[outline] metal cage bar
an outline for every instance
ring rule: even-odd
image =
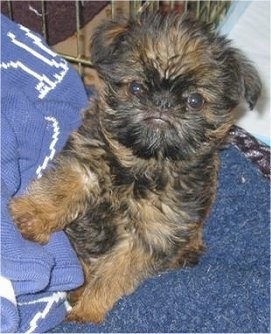
[[[47,29],[46,12],[46,1],[42,0],[41,3],[41,7],[42,23],[42,32],[45,39],[47,40]]]
[[[76,33],[77,39],[76,37],[77,54],[77,58],[80,59],[81,59],[82,55],[81,36],[80,25],[80,15],[81,5],[81,1],[76,1],[75,4],[76,22]],[[81,76],[82,73],[82,64],[79,60],[78,65],[78,71]]]
[[[8,11],[9,17],[12,21],[13,20],[13,16],[12,1],[10,0],[8,2],[7,0]]]

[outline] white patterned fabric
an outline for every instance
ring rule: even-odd
[[[50,163],[57,152],[64,146],[69,134],[81,124],[81,111],[88,106],[88,100],[84,87],[78,74],[68,63],[49,48],[41,37],[28,29],[9,20],[5,16],[1,16],[1,139],[2,143],[1,152],[1,275],[0,280],[1,314],[1,332],[44,332],[55,326],[63,320],[67,311],[66,292],[81,285],[83,281],[82,270],[76,255],[64,233],[58,232],[54,234],[47,245],[43,246],[23,239],[17,228],[11,219],[8,209],[8,203],[11,198],[25,192],[29,183],[34,179],[41,176],[45,168],[49,167]]]

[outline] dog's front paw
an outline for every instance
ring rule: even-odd
[[[87,308],[86,309],[81,306],[80,303],[73,307],[71,311],[67,314],[66,319],[68,321],[74,322],[85,323],[91,322],[92,323],[99,324],[104,321],[105,315],[106,315],[104,311],[99,310],[99,308],[95,308],[95,307],[89,304]]]
[[[48,228],[49,223],[44,214],[44,208],[39,204],[38,204],[28,196],[23,196],[12,199],[9,205],[11,215],[13,219],[21,233],[24,238],[29,240],[38,242],[42,244],[47,243],[50,236],[50,232]]]

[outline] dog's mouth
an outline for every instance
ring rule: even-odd
[[[144,118],[144,122],[145,122],[149,125],[155,126],[158,127],[163,127],[161,128],[172,126],[171,120],[166,115],[162,114],[156,114],[154,115],[150,115]]]

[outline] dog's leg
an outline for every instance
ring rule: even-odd
[[[11,215],[21,232],[23,236],[27,239],[43,243],[47,242],[52,232],[63,229],[68,224],[75,220],[80,213],[84,211],[86,205],[91,203],[90,198],[95,198],[95,192],[97,193],[99,186],[97,178],[95,174],[85,170],[75,159],[62,157],[58,162],[56,167],[49,170],[39,179],[33,182],[25,195],[13,198],[10,203],[10,207]]]
[[[196,225],[195,229],[190,232],[191,235],[187,244],[181,246],[179,250],[174,256],[169,263],[167,269],[177,269],[181,267],[197,265],[200,257],[203,253],[205,249],[205,248],[202,235],[203,224],[196,224]]]
[[[111,253],[106,255],[95,264],[86,275],[86,281],[87,283],[83,292],[68,315],[67,320],[71,321],[100,323],[104,318],[106,314],[122,296],[132,293],[141,281],[150,275],[150,264],[151,258],[140,249],[133,246],[126,240],[118,245]]]

